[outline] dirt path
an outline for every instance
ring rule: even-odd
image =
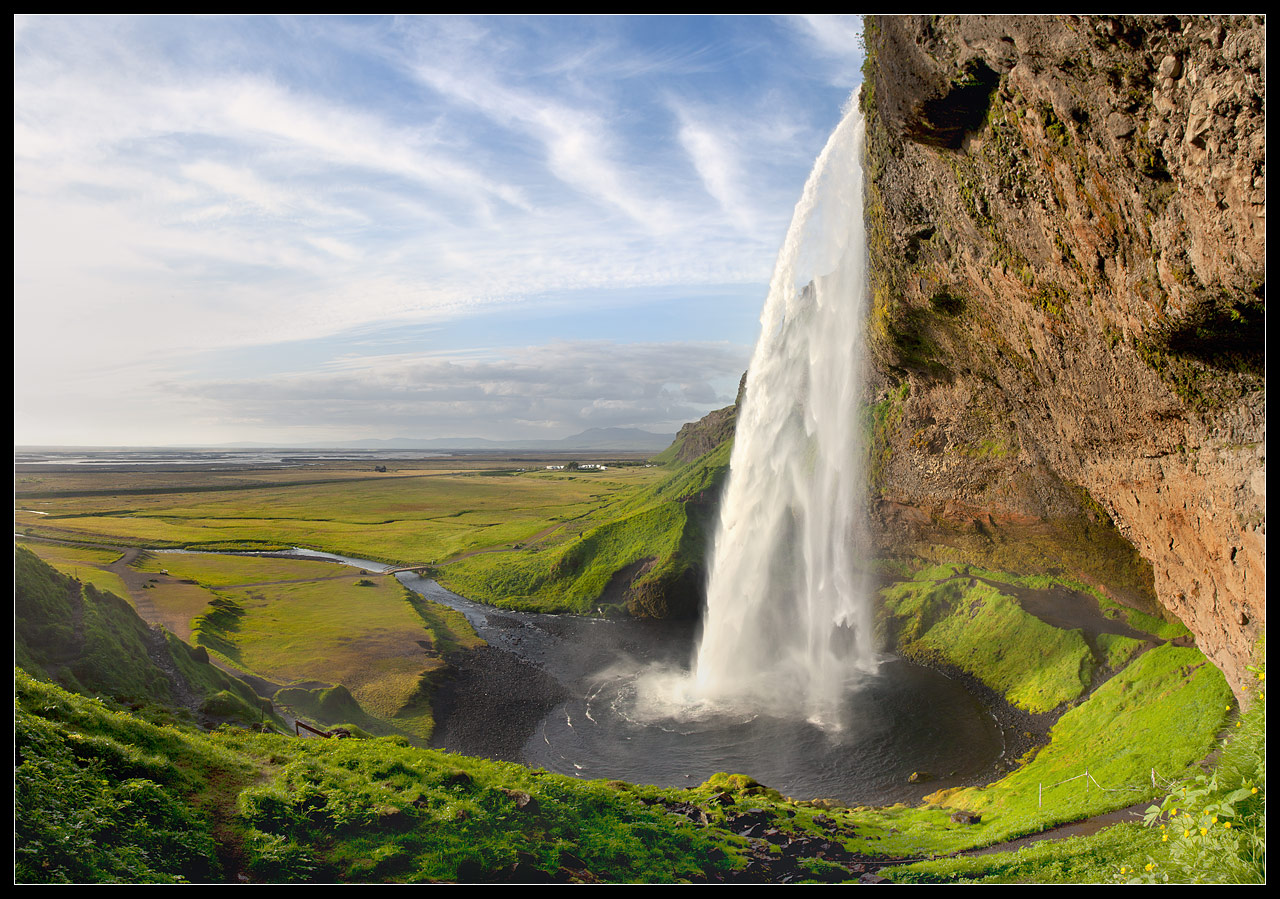
[[[1058,825],[1042,832],[995,844],[981,849],[969,850],[953,853],[951,857],[972,857],[1012,851],[1039,841],[1091,835],[1107,827],[1120,823],[1141,821],[1146,809],[1153,804],[1157,804],[1159,800],[1153,799],[1075,822]]]

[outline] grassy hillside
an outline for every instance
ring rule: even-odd
[[[246,723],[271,722],[270,703],[264,703],[243,682],[228,677],[209,663],[208,652],[193,648],[162,629],[150,629],[126,601],[52,569],[23,546],[15,547],[15,662],[26,669],[79,692],[110,697],[119,702],[177,712],[188,720],[227,720]]]
[[[631,614],[658,617],[697,615],[704,578],[703,560],[712,527],[716,497],[727,474],[731,443],[724,443],[694,461],[676,466],[664,479],[650,486],[623,494],[605,511],[587,517],[577,538],[550,545],[535,545],[500,554],[475,555],[439,568],[437,578],[448,588],[466,596],[496,605],[539,611],[593,612],[598,608],[624,609]]]
[[[65,686],[136,703],[183,704],[203,719],[258,721],[271,703],[209,664],[210,659],[250,681],[282,711],[325,726],[354,725],[376,734],[403,734],[420,743],[429,739],[434,725],[430,699],[431,684],[444,672],[448,654],[481,644],[463,616],[404,589],[392,579],[362,577],[352,568],[314,561],[216,556],[141,556],[133,567],[157,576],[147,578],[144,597],[150,615],[179,622],[196,649],[161,627],[147,628],[129,603],[50,569],[23,545],[16,548],[18,564],[16,661],[33,672],[44,672]],[[172,670],[186,678],[179,689],[173,685]]]
[[[401,738],[318,740],[233,729],[204,733],[185,727],[160,726],[15,672],[15,879],[19,882],[172,882],[184,880],[311,882],[560,881],[564,882],[845,881],[876,868],[898,881],[1025,880],[1066,882],[1127,880],[1130,876],[1242,880],[1266,875],[1256,849],[1265,844],[1265,703],[1237,720],[1215,776],[1188,774],[1146,829],[1126,824],[1082,840],[1041,844],[1019,853],[900,865],[1069,820],[1082,810],[1060,804],[1036,815],[1036,792],[1012,777],[967,795],[971,809],[989,798],[978,824],[953,821],[946,806],[847,809],[831,802],[793,802],[744,776],[720,774],[692,790],[673,790],[575,778],[411,747]],[[1168,704],[1169,689],[1130,691],[1143,678],[1137,671],[1110,718],[1089,712],[1099,733],[1152,702]],[[1149,749],[1175,762],[1182,748],[1163,744],[1176,728],[1162,730]],[[1089,766],[1099,749],[1088,749],[1074,761]],[[1013,824],[1011,797],[1027,817]],[[1128,777],[1140,781],[1146,772],[1129,766]]]
[[[173,635],[161,635],[173,667],[149,668],[148,632],[127,604],[50,569],[21,547],[16,554],[18,661],[95,699],[15,671],[15,879],[20,882],[337,881],[791,882],[849,880],[883,867],[894,880],[1030,879],[1074,882],[1146,878],[1247,880],[1265,874],[1265,712],[1260,690],[1253,712],[1239,716],[1220,674],[1193,648],[1164,643],[1139,654],[1119,653],[1093,636],[1085,641],[1096,671],[1118,670],[1093,688],[1079,682],[1043,746],[995,783],[935,794],[916,807],[847,808],[830,801],[794,802],[742,775],[717,775],[696,789],[674,790],[571,778],[414,747],[403,737],[317,741],[235,727],[206,732],[182,721],[213,723],[210,708],[249,708],[234,684]],[[892,614],[921,639],[964,618],[984,628],[1009,616],[998,589],[976,583],[955,591],[957,573],[924,569],[895,589]],[[1142,800],[1157,800],[1174,790],[1145,828],[1115,827],[1093,837],[970,860],[901,863],[983,846]],[[975,650],[963,638],[932,651],[1013,697],[1048,695],[1006,678],[1002,656]],[[291,688],[289,700],[315,716],[360,724],[361,705],[339,684],[328,688]],[[1213,776],[1197,769],[1224,723],[1234,737]],[[1034,629],[1033,623],[1014,618],[999,643],[1014,647]],[[178,670],[206,710],[200,716],[183,710]],[[1078,659],[1076,643],[1046,640],[1058,657]],[[433,628],[432,639],[446,646],[457,635]]]
[[[17,671],[16,876],[17,882],[334,881],[485,881],[668,882],[780,877],[825,880],[852,872],[817,855],[821,843],[836,851],[820,810],[786,803],[748,778],[721,776],[695,790],[679,791],[573,778],[411,747],[402,738],[311,740],[232,729],[207,734],[155,725],[31,678]],[[814,840],[788,857],[761,851],[736,832],[735,819],[744,814],[773,826],[793,840]]]

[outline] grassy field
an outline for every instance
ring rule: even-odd
[[[217,549],[271,549],[298,546],[395,563],[414,564],[437,562],[475,551],[503,549],[538,538],[548,544],[573,538],[590,516],[603,516],[632,489],[650,486],[667,476],[663,469],[632,466],[597,472],[503,471],[414,468],[378,474],[354,469],[229,472],[49,472],[19,477],[14,526],[19,533],[62,539],[162,548]]]
[[[32,536],[147,549],[272,549],[299,546],[393,563],[442,565],[454,559],[499,562],[521,552],[542,559],[582,544],[582,533],[600,529],[671,476],[667,470],[639,465],[615,466],[603,471],[552,471],[516,460],[447,460],[372,472],[357,462],[299,469],[155,471],[54,471],[20,475],[16,484],[15,528]],[[204,648],[228,667],[287,689],[276,698],[328,723],[353,722],[379,733],[399,732],[424,740],[433,727],[425,688],[449,651],[479,642],[461,616],[407,594],[393,579],[326,562],[239,556],[144,552],[123,570],[116,551],[71,547],[31,540],[29,545],[58,568],[126,598],[149,619]],[[584,576],[589,586],[603,585],[613,571],[599,564]]]
[[[393,578],[383,577],[219,588],[210,610],[195,622],[195,643],[223,657],[239,669],[283,686],[300,686],[311,689],[342,685],[366,713],[425,740],[432,730],[429,709],[420,709],[415,701],[425,679],[445,664],[438,630],[447,644],[478,645],[473,633],[454,619],[424,620],[420,607]]]
[[[232,669],[293,691],[276,702],[327,724],[357,723],[377,733],[404,733],[419,741],[428,739],[433,725],[429,702],[424,701],[424,684],[445,665],[446,653],[472,647],[481,643],[461,615],[408,592],[392,577],[373,575],[348,566],[323,561],[173,553],[144,553],[129,567],[142,587],[131,592],[119,575],[105,569],[117,560],[119,552],[22,541],[57,569],[129,600],[152,621],[164,624],[172,633],[205,649]],[[350,699],[339,706],[317,702],[313,693],[340,686]]]
[[[91,584],[99,589],[127,599],[130,593],[119,576],[105,569],[122,556],[120,551],[45,543],[32,541],[24,544],[55,569]]]

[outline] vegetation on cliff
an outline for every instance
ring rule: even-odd
[[[715,502],[727,473],[732,440],[724,437],[715,447],[686,463],[672,462],[668,476],[656,484],[627,492],[609,507],[608,513],[592,516],[590,528],[582,530],[576,538],[549,547],[533,546],[501,554],[479,554],[452,563],[436,572],[441,583],[459,593],[494,605],[537,611],[593,612],[598,609],[649,617],[696,617],[703,599],[704,557],[714,523]]]

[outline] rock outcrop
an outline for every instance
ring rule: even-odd
[[[880,531],[886,545],[937,554],[949,548],[992,555],[1007,565],[1067,569],[1134,603],[1151,596],[1184,622],[1238,691],[1265,625],[1265,24],[1260,17],[910,17],[869,17],[863,106],[868,118],[867,169],[877,375],[873,460]]]
[[[697,421],[688,423],[682,426],[671,446],[661,454],[661,461],[687,463],[699,458],[734,437],[738,413],[745,390],[746,376],[745,372],[741,378],[734,404],[709,413]]]

